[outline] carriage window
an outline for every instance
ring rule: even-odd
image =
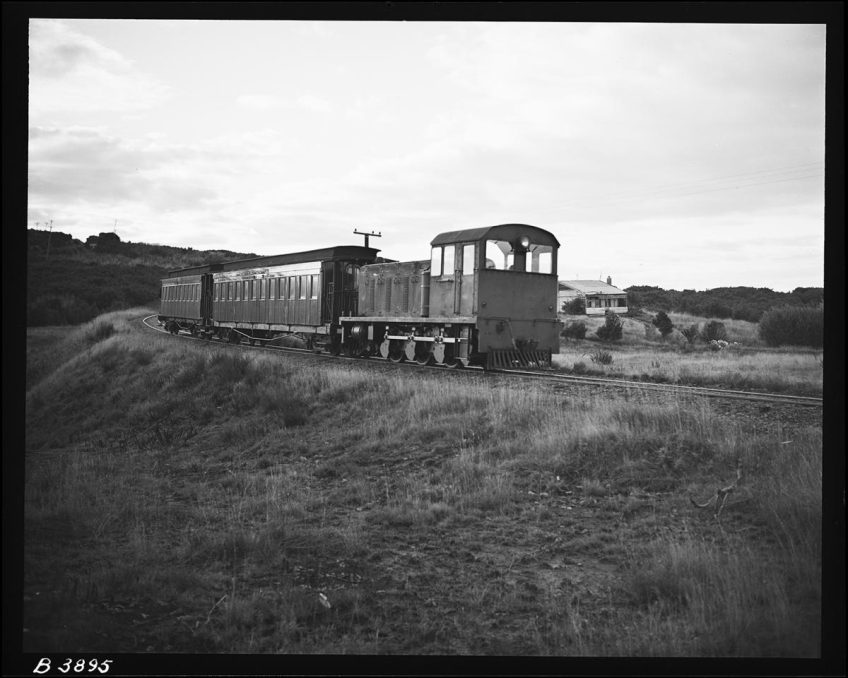
[[[308,290],[307,289],[309,280],[309,276],[300,276],[299,281],[300,279],[300,290],[299,299],[303,300],[307,298],[307,294]]]
[[[311,299],[318,299],[318,277],[319,276],[315,275],[311,277]]]
[[[455,246],[449,245],[444,248],[444,261],[442,271],[443,275],[454,275],[455,271]]]
[[[344,281],[343,285],[345,290],[353,290],[356,286],[356,276],[359,270],[358,266],[349,263],[345,268],[344,273]]]
[[[442,273],[442,247],[433,247],[431,259],[431,277],[439,277]]]
[[[288,282],[289,292],[288,297],[291,301],[297,298],[297,285],[298,279],[295,277],[289,277]]]

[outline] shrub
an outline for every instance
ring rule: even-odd
[[[713,320],[705,324],[705,325],[701,333],[701,337],[706,343],[714,340],[721,340],[726,341],[728,337],[725,325],[718,321]]]
[[[566,325],[561,333],[561,336],[566,338],[579,340],[580,339],[584,339],[587,331],[586,323],[582,321],[572,321]]]
[[[659,311],[651,322],[659,331],[664,338],[668,336],[673,331],[673,324],[665,311]]]
[[[562,308],[563,312],[570,315],[586,315],[585,299],[583,297],[579,296],[572,300],[563,303]]]
[[[823,347],[823,306],[811,307],[786,306],[771,309],[764,314],[759,325],[759,336],[770,346],[791,345],[817,347]]]
[[[583,374],[587,372],[587,367],[585,363],[581,361],[573,363],[572,370],[572,374]]]
[[[681,330],[681,332],[689,344],[694,343],[697,338],[699,333],[697,324],[693,324],[689,327]]]
[[[605,324],[596,331],[597,336],[603,341],[615,341],[621,339],[623,330],[621,320],[610,308],[605,313]]]
[[[613,362],[613,357],[611,353],[599,349],[592,354],[590,356],[591,361],[596,364],[608,365]]]

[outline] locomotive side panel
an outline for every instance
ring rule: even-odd
[[[363,266],[360,270],[358,315],[366,317],[403,317],[408,318],[427,317],[429,309],[429,262],[424,261],[386,263]]]

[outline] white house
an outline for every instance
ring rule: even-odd
[[[606,282],[591,280],[559,280],[558,299],[558,310],[562,313],[562,305],[573,300],[578,297],[584,297],[587,315],[602,315],[609,309],[616,313],[627,313],[627,293],[613,286],[609,276]]]

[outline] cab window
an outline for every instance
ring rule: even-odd
[[[475,245],[471,244],[462,247],[462,272],[465,276],[473,273],[475,265]]]
[[[431,277],[437,277],[442,275],[442,247],[433,247],[431,259]]]
[[[449,244],[444,250],[442,274],[446,276],[452,276],[455,272],[455,246]]]

